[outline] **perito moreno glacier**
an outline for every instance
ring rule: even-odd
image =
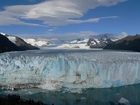
[[[0,85],[3,86],[10,88],[14,88],[22,86],[34,86],[45,89],[60,89],[64,87],[65,88],[102,88],[115,87],[140,83],[140,53],[134,52],[109,51],[76,51],[64,52],[66,51],[61,52],[53,51],[53,54],[48,51],[43,50],[45,51],[40,50],[42,51],[33,51],[13,52],[0,54]]]

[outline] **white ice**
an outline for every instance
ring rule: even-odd
[[[63,44],[56,47],[59,48],[68,48],[73,49],[71,48],[84,49],[90,49],[89,45],[88,47],[87,44],[81,44],[77,43],[75,44]]]
[[[0,54],[0,84],[12,87],[16,86],[18,84],[38,84],[37,86],[44,89],[61,89],[62,87],[69,88],[99,88],[116,87],[120,86],[140,83],[140,53],[130,52],[126,52],[104,51],[89,51],[84,52],[80,51],[76,52],[64,52],[60,53],[56,51],[57,52],[51,53],[46,51],[40,50],[42,51],[36,51],[16,52],[6,53]]]
[[[130,105],[130,102],[126,99],[122,97],[119,101],[120,104],[129,105]]]
[[[48,46],[49,44],[47,41],[39,39],[37,40],[30,38],[28,39],[23,39],[24,41],[34,46]]]

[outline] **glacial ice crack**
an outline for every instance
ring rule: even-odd
[[[23,84],[37,84],[35,85],[44,89],[61,89],[62,87],[71,88],[100,88],[115,87],[125,85],[135,84],[140,83],[140,55],[139,53],[131,52],[122,52],[100,51],[96,51],[80,53],[75,52],[69,53],[49,53],[44,51],[36,53],[35,53],[31,51],[28,51],[24,52],[16,52],[6,53],[0,54],[0,85],[15,87],[18,85]]]

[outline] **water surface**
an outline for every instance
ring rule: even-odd
[[[82,93],[77,93],[78,91],[74,93],[63,91],[51,91],[36,89],[25,89],[14,91],[5,91],[0,93],[5,94],[17,94],[21,95],[22,98],[27,99],[32,99],[36,101],[42,101],[47,104],[51,104],[54,103],[56,105],[109,105],[108,101],[114,101],[112,102],[117,103],[120,99],[122,97],[126,98],[130,103],[132,105],[140,105],[140,84],[136,85],[126,86],[114,88],[95,89],[85,89],[80,92]]]

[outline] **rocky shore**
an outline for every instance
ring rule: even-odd
[[[50,104],[46,104],[40,101],[36,102],[35,101],[31,99],[27,100],[21,99],[19,95],[11,95],[9,94],[8,96],[2,95],[0,95],[0,105],[48,105]],[[50,105],[55,105],[53,103]]]

